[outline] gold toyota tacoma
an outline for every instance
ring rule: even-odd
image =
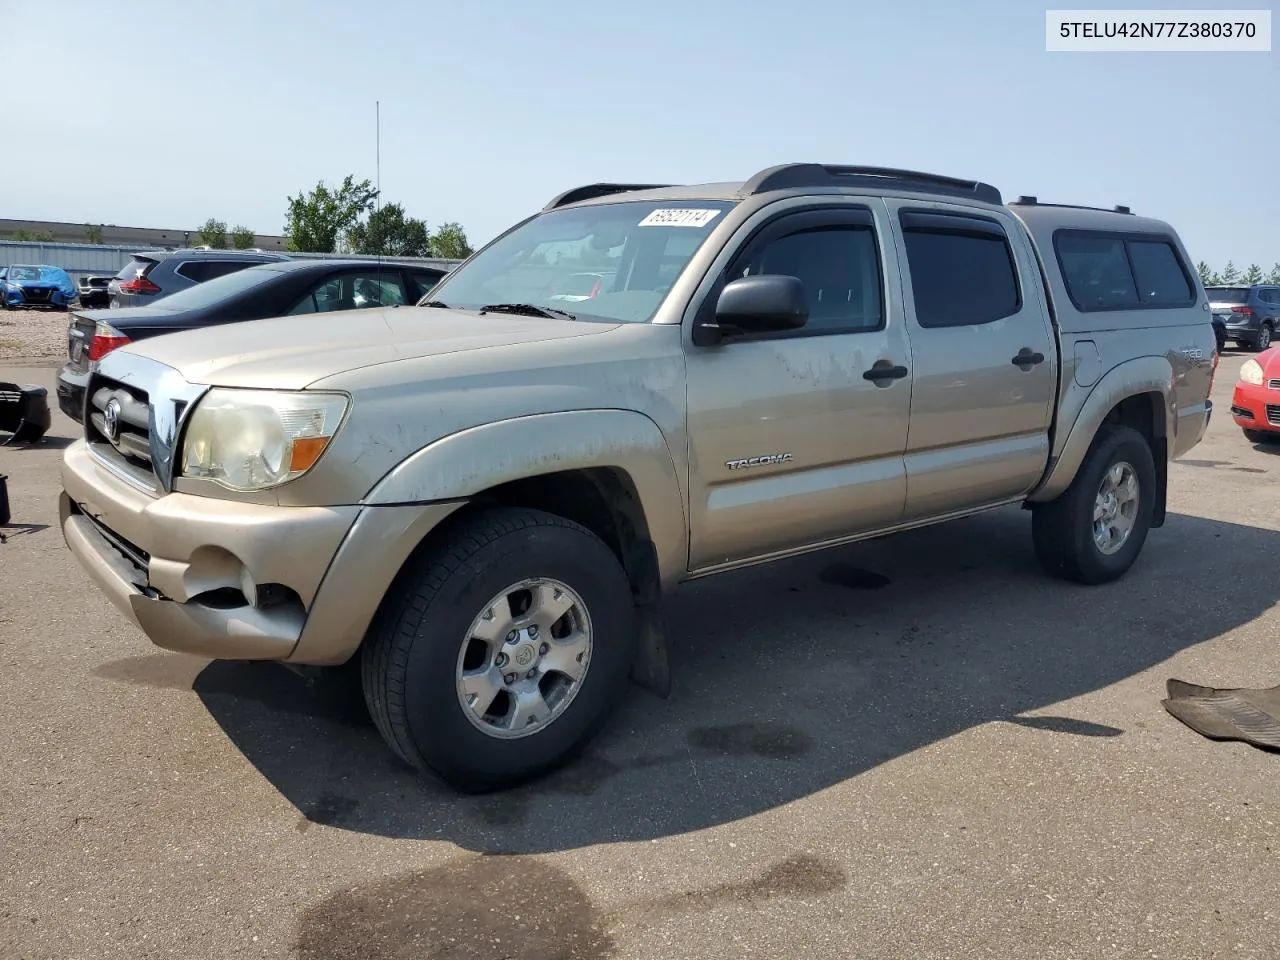
[[[1122,576],[1165,515],[1167,464],[1202,439],[1217,356],[1206,295],[1173,228],[1130,212],[1004,199],[989,184],[884,168],[784,164],[740,182],[692,186],[594,184],[566,192],[473,255],[417,306],[323,314],[308,300],[283,317],[165,336],[109,353],[89,377],[84,435],[65,451],[61,513],[66,542],[99,588],[159,646],[206,656],[358,670],[374,722],[396,754],[462,789],[492,789],[555,767],[588,741],[622,697],[629,675],[661,690],[667,682],[659,605],[665,589],[696,577],[1013,504],[1028,506],[1036,553],[1049,573],[1093,585]]]

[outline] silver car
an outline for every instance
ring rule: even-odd
[[[256,265],[290,259],[287,255],[253,251],[189,249],[173,251],[158,250],[136,253],[108,284],[109,308],[118,308],[150,305],[179,290]]]

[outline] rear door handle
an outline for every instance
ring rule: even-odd
[[[1024,347],[1019,352],[1011,361],[1014,364],[1024,369],[1024,370],[1044,362],[1045,358],[1043,354],[1039,352],[1034,352],[1030,348]]]
[[[878,361],[873,367],[863,373],[863,378],[873,382],[878,386],[890,386],[890,381],[905,378],[909,372],[905,366],[895,365],[889,360]]]

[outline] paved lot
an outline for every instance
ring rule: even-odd
[[[664,958],[1273,958],[1280,953],[1280,756],[1200,738],[1167,715],[1159,704],[1167,677],[1221,686],[1279,684],[1280,455],[1251,447],[1225,415],[1239,354],[1224,359],[1209,438],[1171,472],[1171,515],[1126,581],[1094,590],[1047,580],[1034,565],[1026,513],[1009,511],[700,583],[672,598],[676,691],[666,703],[636,689],[589,757],[550,780],[510,794],[462,799],[397,767],[371,729],[279,667],[220,664],[156,651],[96,593],[65,551],[56,523],[58,448],[0,451],[0,471],[9,474],[15,526],[0,550],[0,958]],[[52,384],[50,369],[25,375]]]

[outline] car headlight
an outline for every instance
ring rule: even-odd
[[[186,425],[180,469],[183,477],[210,479],[232,490],[249,491],[266,489],[299,478],[315,465],[336,433],[350,402],[345,395],[307,392],[281,392],[246,389],[213,388],[198,402]]]
[[[1261,385],[1264,379],[1262,367],[1255,359],[1248,359],[1241,367],[1239,378],[1241,382],[1254,385]]]

